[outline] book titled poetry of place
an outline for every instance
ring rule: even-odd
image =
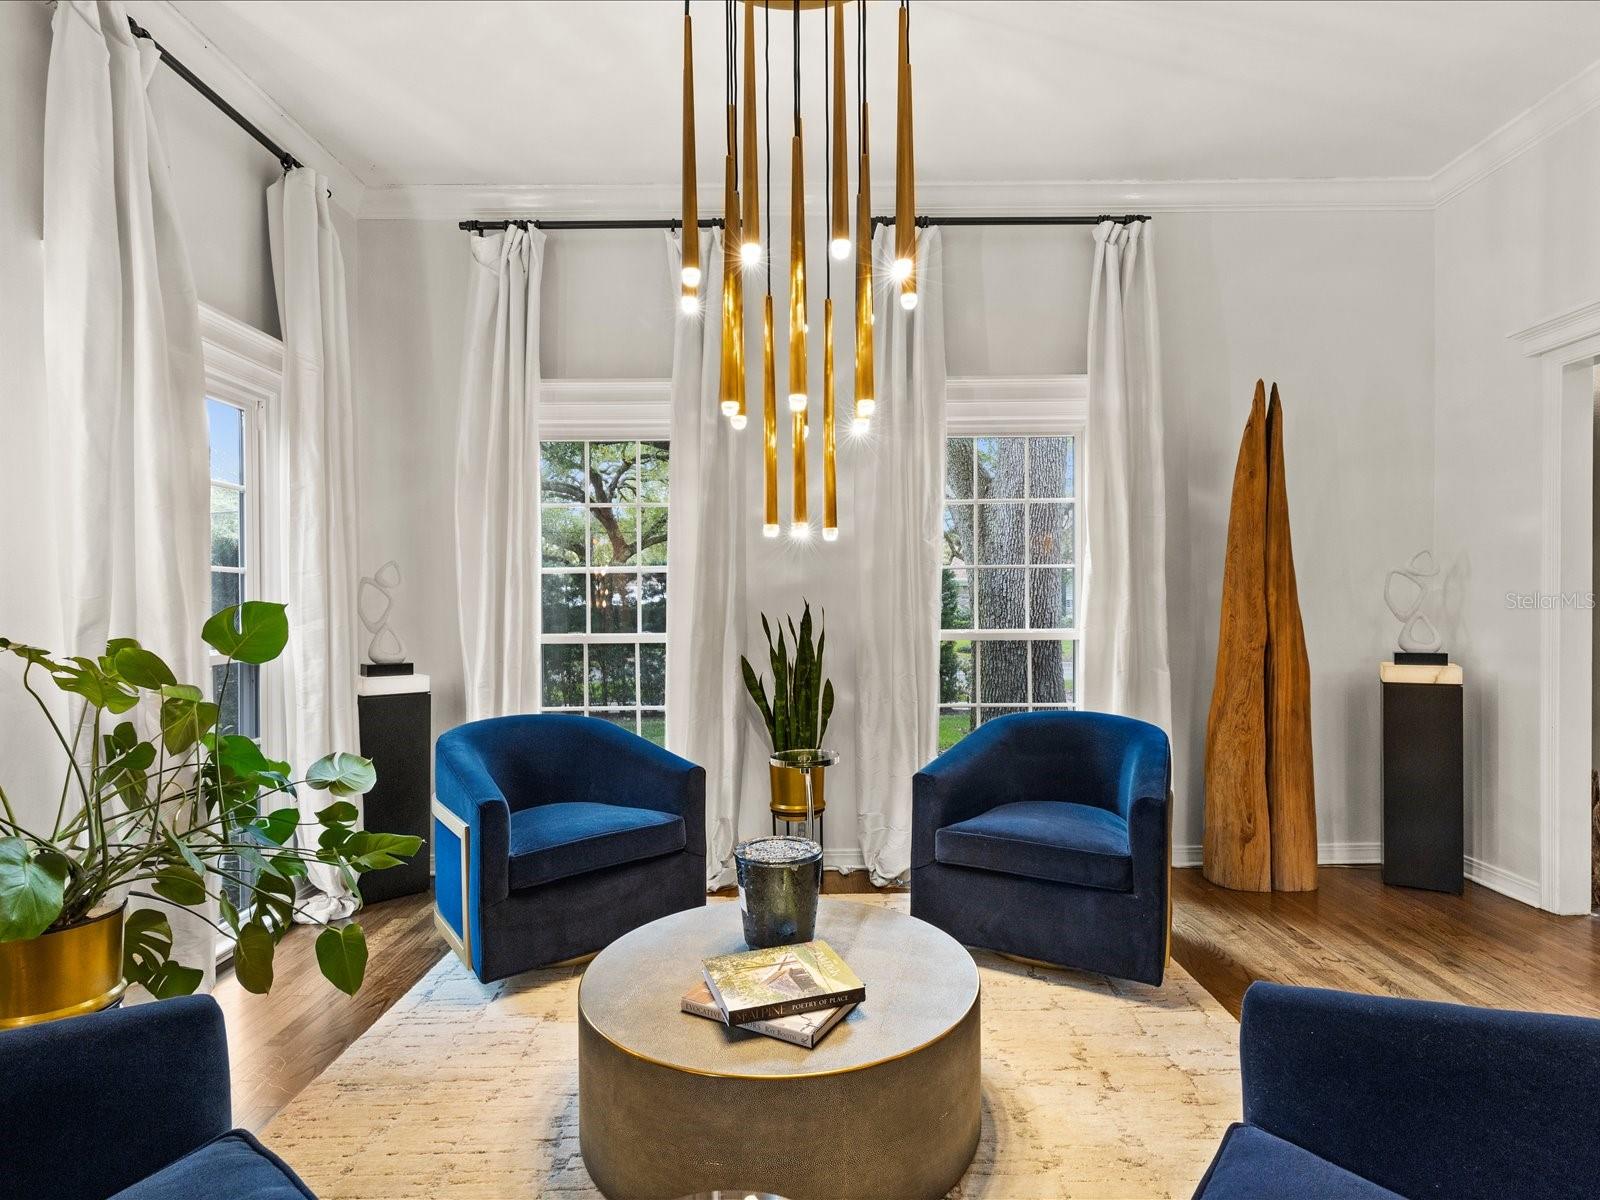
[[[809,1049],[813,1047],[855,1007],[852,1003],[771,1020],[745,1023],[741,1028]],[[706,983],[700,982],[681,998],[682,1011],[726,1024],[725,1015],[713,998]]]
[[[724,955],[704,960],[703,971],[709,991],[730,1025],[743,1025],[858,1003],[865,999],[865,986],[825,941],[816,941]]]

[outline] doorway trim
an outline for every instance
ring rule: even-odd
[[[1569,914],[1589,913],[1591,892],[1590,803],[1593,607],[1594,421],[1594,363],[1600,356],[1600,299],[1576,307],[1509,335],[1525,356],[1539,360],[1542,462],[1539,773],[1540,839],[1539,907],[1550,912]]]

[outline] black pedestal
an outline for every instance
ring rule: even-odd
[[[1383,682],[1383,879],[1384,883],[1455,893],[1463,891],[1464,811],[1463,687],[1459,684]]]
[[[371,830],[419,836],[423,841],[418,853],[403,865],[361,875],[359,885],[364,902],[369,904],[429,890],[430,882],[430,693],[424,691],[358,696],[361,753],[374,762],[378,783],[364,798],[365,824]]]

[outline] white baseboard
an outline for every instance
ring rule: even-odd
[[[823,864],[825,870],[834,870],[845,874],[866,869],[862,852],[859,847],[848,847],[836,849],[824,849]]]
[[[1321,842],[1318,848],[1318,865],[1367,865],[1380,863],[1382,859],[1382,847],[1380,842]],[[1177,867],[1196,867],[1202,865],[1203,851],[1201,844],[1175,844],[1172,853],[1172,866]]]
[[[1540,907],[1540,889],[1537,882],[1469,855],[1464,860],[1466,878],[1518,901],[1534,907]]]
[[[1537,882],[1468,855],[1464,860],[1464,872],[1467,879],[1533,907],[1539,907],[1539,887]],[[1382,863],[1382,842],[1324,842],[1319,844],[1318,859],[1320,865],[1365,865]],[[1202,865],[1202,847],[1197,844],[1181,844],[1173,846],[1173,867],[1196,867]]]

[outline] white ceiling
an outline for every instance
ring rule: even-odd
[[[1547,2],[1080,2],[917,0],[912,6],[918,178],[927,182],[1379,178],[1428,176],[1600,58],[1600,4]],[[174,7],[364,182],[379,187],[425,184],[661,184],[679,176],[681,6],[672,0],[548,0],[536,4],[471,0],[174,0]],[[721,178],[722,3],[694,0],[701,183],[717,186]],[[878,164],[888,168],[892,145],[894,4],[870,3],[869,87]],[[809,147],[820,161],[822,18],[801,16]],[[779,13],[772,28],[774,134],[782,146],[791,94],[790,18]]]

